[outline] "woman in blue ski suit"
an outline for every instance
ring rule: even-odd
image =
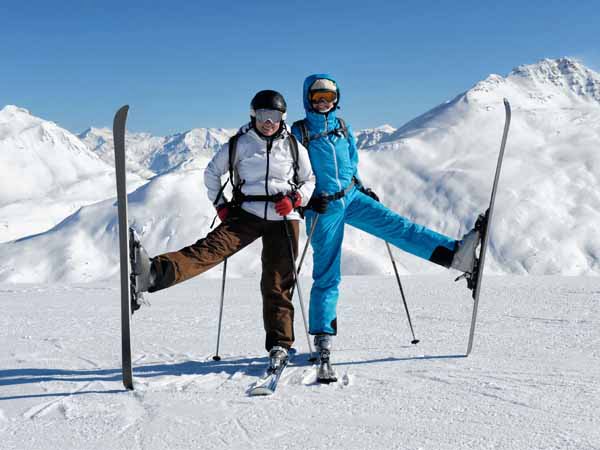
[[[362,185],[357,169],[358,153],[351,127],[336,117],[340,96],[340,91],[333,77],[327,74],[314,74],[305,79],[303,89],[303,101],[307,118],[294,124],[292,131],[299,141],[310,139],[307,146],[313,171],[316,177],[316,185],[311,203],[321,205],[321,211],[326,210],[319,218],[311,241],[314,253],[313,277],[314,281],[310,296],[309,329],[311,334],[316,335],[315,342],[319,348],[319,338],[326,338],[337,333],[336,307],[339,293],[341,252],[346,223],[384,240],[405,251],[443,266],[456,268],[465,272],[472,271],[475,249],[479,239],[478,232],[471,230],[460,243],[455,240],[416,224],[385,207],[373,192]],[[317,213],[311,210],[306,210],[306,226],[309,231]]]

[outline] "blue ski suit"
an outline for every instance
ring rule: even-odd
[[[305,124],[311,137],[308,149],[312,168],[316,178],[316,186],[313,195],[332,195],[346,190],[344,197],[330,202],[327,211],[319,217],[311,242],[314,251],[313,268],[313,284],[310,297],[309,330],[310,334],[337,334],[337,318],[336,309],[339,293],[341,252],[344,235],[344,225],[348,224],[384,240],[403,250],[446,267],[450,266],[455,247],[456,241],[412,222],[394,212],[361,191],[362,186],[357,172],[358,154],[351,127],[347,125],[347,138],[339,131],[340,123],[336,116],[337,106],[326,114],[319,113],[312,109],[309,97],[310,86],[318,79],[335,80],[328,74],[314,74],[305,79],[303,89],[303,102],[306,113]],[[307,233],[317,214],[307,209],[306,216]],[[303,136],[299,126],[295,124],[291,129],[300,142]],[[338,101],[340,96],[338,85]]]

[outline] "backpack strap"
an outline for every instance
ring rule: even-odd
[[[229,177],[227,181],[222,185],[213,204],[216,206],[221,198],[226,187],[228,182],[230,181],[235,191],[236,186],[239,182],[239,180],[236,180],[234,168],[237,155],[237,144],[239,137],[244,133],[238,132],[228,140],[228,149],[229,169],[228,167]],[[228,202],[226,198],[225,197],[225,201]]]
[[[308,128],[304,118],[293,123],[292,127],[296,127],[300,130],[301,136],[301,141],[302,145],[308,149],[309,141],[311,140],[310,137]]]
[[[237,144],[240,134],[238,133],[230,138],[228,147],[229,153],[229,176],[231,183],[235,186],[239,180],[236,180],[234,171],[235,163],[237,155]]]
[[[293,167],[294,173],[293,178],[293,182],[295,186],[299,186],[300,182],[299,181],[299,155],[298,142],[295,136],[291,133],[292,132],[288,133],[290,140],[290,151],[292,156],[293,162]]]
[[[337,118],[340,126],[335,130],[334,131],[334,132],[341,131],[341,132],[346,139],[348,138],[348,130],[345,122],[345,120],[339,117]]]

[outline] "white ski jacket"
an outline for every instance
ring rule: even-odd
[[[267,139],[262,137],[248,124],[240,130],[242,134],[237,141],[236,157],[234,163],[234,175],[237,179],[245,181],[241,188],[244,195],[274,195],[280,193],[286,194],[292,191],[292,185],[294,178],[293,158],[290,140],[290,130],[286,127],[278,137],[273,139],[271,149],[267,151],[268,143]],[[209,199],[214,204],[221,189],[222,176],[229,173],[229,147],[227,143],[215,154],[205,170],[204,179]],[[298,191],[302,197],[301,206],[306,206],[313,192],[315,185],[315,177],[312,171],[307,149],[298,141],[298,178],[299,186]],[[242,204],[242,209],[250,213],[267,220],[283,220],[283,217],[277,214],[273,202],[255,201],[247,201]],[[300,219],[300,215],[294,210],[286,217],[291,220]],[[216,206],[225,202],[223,194],[217,202]]]

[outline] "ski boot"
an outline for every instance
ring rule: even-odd
[[[269,362],[268,373],[272,373],[276,371],[286,364],[288,360],[288,351],[286,348],[279,346],[275,346],[270,349],[269,355]]]
[[[337,376],[330,362],[330,355],[332,347],[332,336],[327,334],[319,334],[314,337],[314,343],[319,356],[319,365],[317,373],[317,381],[320,383],[331,383],[337,381]]]
[[[131,291],[131,303],[132,313],[140,308],[142,304],[148,303],[144,298],[142,293],[147,292],[153,283],[153,274],[151,268],[151,261],[146,251],[142,245],[136,232],[131,227],[129,230],[130,257],[131,273],[130,277]]]
[[[457,242],[457,246],[452,260],[451,267],[464,273],[455,280],[457,281],[462,278],[466,278],[468,288],[473,290],[474,280],[477,278],[478,260],[476,253],[477,249],[480,245],[487,220],[487,215],[480,214],[473,229],[466,233],[461,240]]]

